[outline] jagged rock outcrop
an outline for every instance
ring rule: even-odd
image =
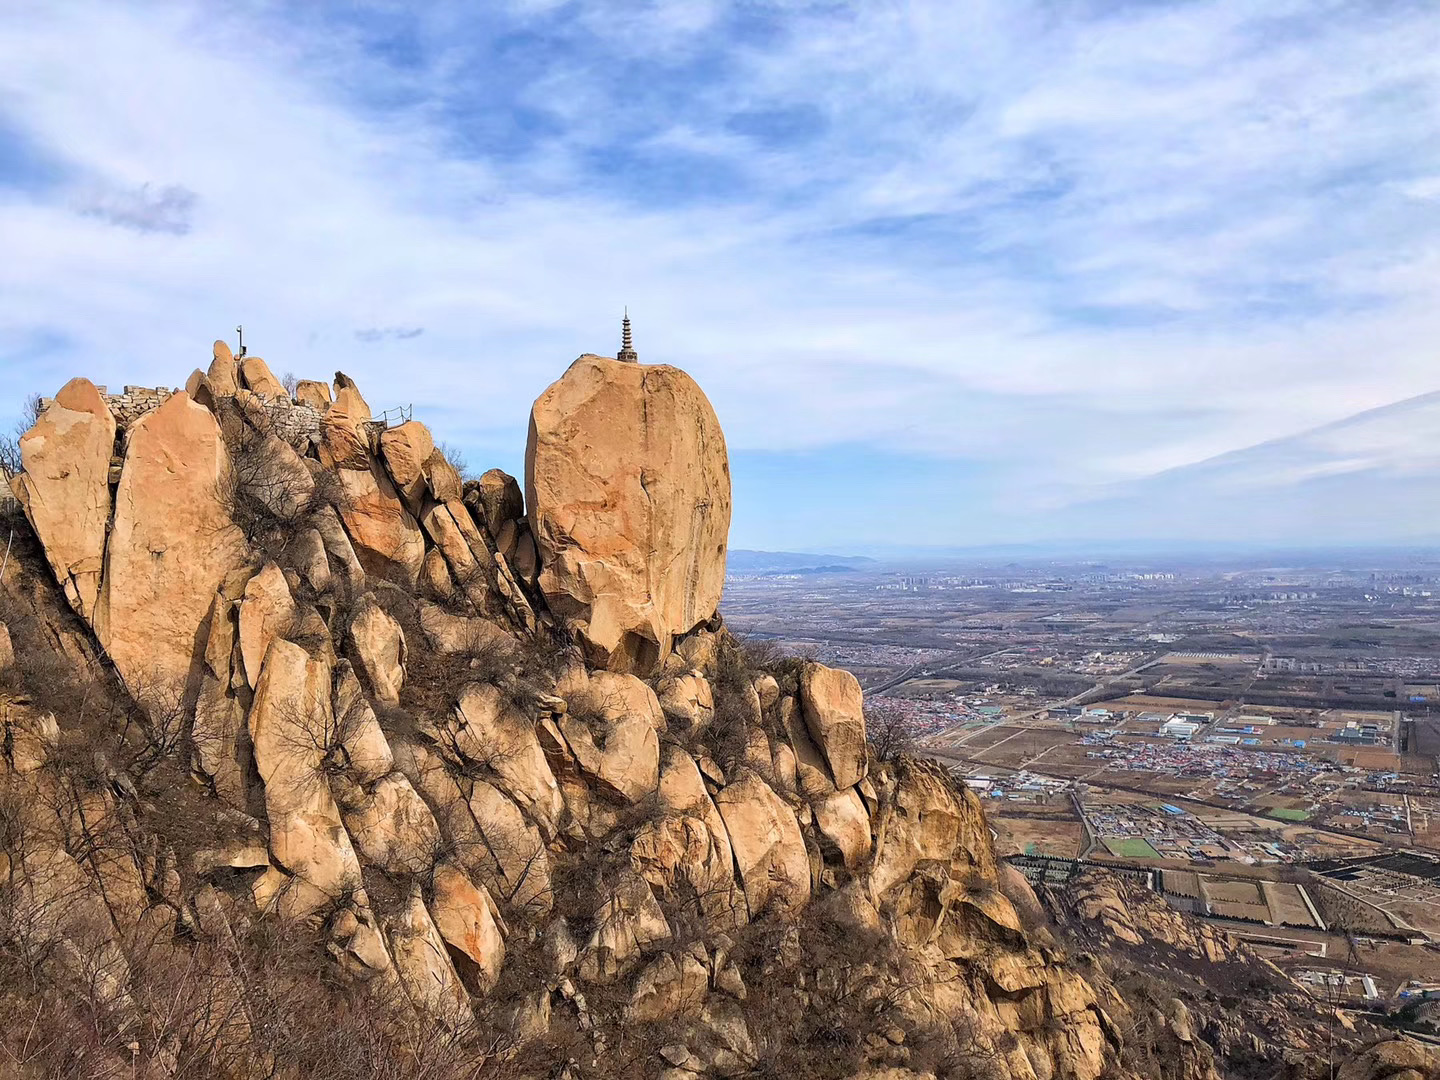
[[[640,828],[630,848],[631,865],[659,898],[679,902],[692,896],[707,926],[722,931],[742,924],[749,919],[745,896],[735,880],[734,854],[727,825],[707,790],[695,761],[682,748],[667,746],[657,789],[663,813]]]
[[[790,660],[759,671],[716,615],[731,502],[723,438],[704,395],[678,371],[583,356],[535,405],[527,464],[528,511],[515,480],[496,470],[465,484],[418,421],[385,428],[348,377],[298,384],[293,402],[263,363],[216,344],[209,370],[147,412],[114,416],[83,379],[66,386],[21,443],[27,471],[14,482],[33,527],[4,568],[0,655],[0,962],[26,964],[24,989],[0,984],[0,1007],[72,1025],[62,1075],[231,1078],[314,1075],[318,1062],[355,1062],[360,1074],[615,1077],[996,1075],[1021,1080],[1217,1080],[1218,1067],[1259,1055],[1286,1062],[1296,1080],[1317,1038],[1306,999],[1264,962],[1123,882],[1082,878],[1066,896],[1038,896],[995,853],[979,801],[937,764],[907,757],[877,762],[867,751],[861,688],[849,673]],[[1409,1043],[1374,1043],[1339,1076],[1395,1080],[1432,1067]],[[1284,1012],[1246,1001],[1226,1013],[1195,981],[1212,968],[1227,980],[1262,980]],[[111,508],[111,456],[117,431],[124,451]],[[15,1054],[11,1026],[0,1025],[0,1049]]]
[[[751,918],[766,912],[780,914],[796,911],[809,900],[811,892],[810,864],[804,841],[794,814],[758,774],[743,769],[718,792],[714,801],[728,833]]]
[[[86,379],[76,378],[67,383],[18,443],[25,471],[13,477],[12,487],[42,544],[53,571],[73,609],[85,619],[93,620],[99,592],[110,506],[108,479],[117,425],[97,388]]]
[[[366,596],[357,604],[350,623],[349,634],[356,658],[376,699],[386,705],[398,705],[406,671],[407,646],[401,625],[372,598]]]
[[[157,710],[179,708],[196,665],[198,637],[221,581],[247,559],[244,535],[231,519],[227,495],[233,476],[229,453],[214,415],[181,392],[144,417],[127,432],[124,464],[115,496],[115,506],[94,625],[96,636],[137,698]]]
[[[249,730],[257,768],[263,783],[272,857],[286,879],[275,885],[285,915],[309,915],[361,886],[360,865],[323,771],[335,729],[331,697],[331,672],[328,663],[310,658],[299,645],[276,639],[267,650],[249,719]]]
[[[526,452],[526,503],[540,561],[539,585],[555,615],[582,639],[592,660],[601,666],[650,676],[670,653],[672,640],[713,616],[722,590],[731,504],[729,467],[723,435],[708,400],[691,378],[674,367],[634,365],[589,355],[581,357],[534,403]]]
[[[339,511],[360,564],[368,574],[410,586],[417,580],[425,551],[424,537],[419,525],[399,496],[394,485],[378,460],[367,456],[364,466],[357,468],[341,467],[335,473],[344,495]]]
[[[491,989],[499,977],[505,954],[503,938],[492,909],[493,902],[481,886],[477,886],[460,870],[448,864],[436,866],[433,878],[433,918],[436,927],[457,961],[461,979],[472,993],[483,995]]]
[[[849,672],[809,662],[802,670],[800,684],[804,719],[809,732],[828,764],[836,788],[851,788],[865,775],[867,754],[862,692],[857,679]]]

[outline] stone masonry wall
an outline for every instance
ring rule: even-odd
[[[162,387],[152,388],[126,385],[120,394],[109,394],[105,386],[98,387],[120,430],[125,431],[142,416],[162,404],[178,391]],[[306,439],[318,442],[320,433],[321,413],[312,406],[285,400],[267,401],[267,409],[274,417],[278,434],[292,443]],[[50,406],[52,398],[40,398],[39,405],[42,410]]]

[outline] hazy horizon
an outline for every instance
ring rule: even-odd
[[[0,228],[10,256],[0,268],[0,415],[80,374],[104,384],[178,385],[239,322],[252,352],[301,377],[354,376],[377,411],[405,403],[476,467],[520,472],[529,404],[580,352],[614,353],[622,307],[630,306],[641,361],[674,363],[693,374],[713,401],[729,441],[735,489],[734,547],[831,551],[1079,542],[1382,546],[1440,539],[1440,276],[1440,22],[1427,4],[1324,2],[778,4],[727,2],[434,4],[417,13],[390,4],[23,2],[7,7],[0,43]]]

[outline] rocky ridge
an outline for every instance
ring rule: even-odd
[[[523,486],[497,470],[465,480],[419,422],[378,423],[352,379],[297,383],[293,399],[263,362],[216,343],[208,366],[146,412],[117,419],[93,384],[72,379],[20,442],[25,470],[11,481],[28,523],[0,581],[0,1006],[43,1036],[0,1035],[21,1076],[531,1076],[1015,1077],[1027,1080],[1218,1076],[1189,1008],[1137,1006],[1103,964],[1068,949],[1037,896],[995,853],[979,802],[933,762],[869,754],[859,685],[848,673],[765,654],[733,638],[717,613],[731,500],[723,435],[702,391],[679,370],[583,356],[535,403]],[[1145,941],[1125,905],[1080,895],[1081,921]]]

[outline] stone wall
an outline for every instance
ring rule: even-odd
[[[321,428],[321,412],[312,406],[293,402],[288,399],[277,399],[266,402],[265,408],[274,425],[275,433],[292,445],[301,446],[307,440],[315,444],[319,444]]]
[[[126,430],[142,416],[162,404],[178,391],[163,387],[151,388],[127,385],[121,394],[110,394],[104,386],[97,387],[121,430]],[[308,439],[318,443],[320,433],[321,413],[312,406],[285,400],[275,400],[266,403],[266,410],[274,418],[277,434],[293,444]],[[50,406],[52,399],[42,397],[38,403],[42,411]]]
[[[120,428],[127,428],[142,415],[157,407],[170,397],[176,391],[165,388],[150,388],[135,386],[125,386],[122,394],[104,394],[105,401]]]

